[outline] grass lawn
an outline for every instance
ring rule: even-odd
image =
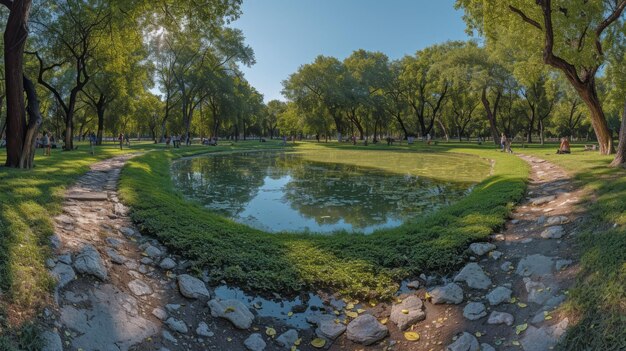
[[[407,151],[467,153],[496,160],[493,174],[478,184],[470,195],[457,203],[439,211],[393,229],[383,230],[367,236],[343,233],[330,236],[310,234],[269,234],[231,221],[210,212],[195,202],[185,200],[174,188],[169,173],[170,162],[181,155],[179,151],[152,153],[131,160],[124,169],[121,182],[121,198],[132,210],[133,219],[144,233],[154,235],[176,252],[182,253],[191,259],[198,270],[207,269],[215,283],[223,280],[254,291],[293,293],[306,289],[326,289],[361,299],[387,298],[396,292],[400,279],[430,271],[448,271],[458,267],[464,260],[463,252],[470,242],[482,239],[503,224],[513,204],[523,196],[528,169],[525,163],[516,157],[494,151],[491,147],[477,147],[461,144],[432,147],[422,145],[389,147],[382,145],[365,147],[352,145],[303,143],[295,147],[316,150],[322,156],[330,148],[362,153],[366,159],[368,154]]]

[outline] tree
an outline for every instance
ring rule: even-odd
[[[271,139],[273,139],[277,128],[278,120],[279,116],[285,111],[287,107],[287,103],[277,100],[271,100],[266,104],[266,109],[264,122],[266,130],[268,131]]]
[[[476,30],[487,38],[488,44],[496,49],[501,44],[518,46],[518,50],[526,52],[536,57],[540,56],[545,64],[562,72],[590,110],[590,117],[602,154],[610,154],[613,150],[613,142],[596,88],[596,74],[606,60],[604,51],[616,45],[615,35],[609,35],[619,25],[624,25],[618,21],[626,5],[626,0],[604,1],[591,2],[582,0],[572,1],[556,1],[554,8],[552,0],[539,0],[532,2],[524,0],[518,0],[505,2],[496,0],[457,0],[456,6],[465,9],[465,18],[470,30]]]

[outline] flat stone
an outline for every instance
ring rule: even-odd
[[[105,240],[106,243],[114,248],[120,248],[123,244],[124,243],[120,240],[116,238],[111,237],[107,237]]]
[[[550,298],[544,303],[543,308],[545,310],[550,310],[555,308],[562,304],[566,299],[566,295],[561,294]]]
[[[160,268],[167,270],[170,270],[176,267],[176,263],[173,259],[169,258],[165,258],[159,263]]]
[[[172,317],[169,317],[165,322],[165,323],[169,328],[182,334],[186,334],[188,332],[188,328],[185,322],[181,320],[176,319]]]
[[[407,283],[407,287],[415,290],[419,289],[420,285],[420,282],[417,280],[415,280]]]
[[[76,222],[75,219],[67,215],[63,214],[56,217],[55,218],[57,221],[63,224],[68,225],[74,224]]]
[[[569,221],[568,217],[564,216],[554,216],[546,219],[546,221],[545,225],[549,226],[558,225],[564,224],[569,222]]]
[[[210,298],[210,295],[203,281],[187,274],[182,274],[177,277],[179,289],[182,295],[188,298],[196,299],[202,297]]]
[[[561,238],[564,234],[564,229],[562,226],[558,225],[556,226],[552,226],[547,228],[541,232],[540,236],[545,239],[557,239]]]
[[[162,330],[162,333],[161,333],[164,339],[174,344],[177,344],[178,342],[177,338],[168,331],[166,330]]]
[[[359,316],[350,322],[347,327],[347,338],[353,342],[365,345],[371,345],[381,340],[387,336],[388,332],[388,328],[377,320],[374,316],[368,314],[364,314]]]
[[[254,315],[250,311],[243,303],[238,300],[231,299],[227,300],[221,300],[213,299],[208,302],[212,317],[220,317],[229,320],[237,329],[249,329],[254,319]]]
[[[196,334],[203,337],[213,337],[214,335],[215,334],[211,331],[210,330],[208,325],[204,322],[200,322],[197,328],[196,329]]]
[[[92,289],[87,292],[89,304],[84,308],[80,308],[70,305],[64,305],[61,309],[61,321],[64,326],[76,332],[76,336],[71,339],[71,349],[96,350],[101,350],[103,345],[116,345],[121,350],[126,350],[158,332],[157,326],[152,322],[140,316],[136,299],[111,284],[103,284],[97,289]]]
[[[519,262],[516,270],[516,274],[522,276],[530,276],[539,277],[551,274],[554,263],[552,258],[539,254],[534,254],[523,258]]]
[[[77,272],[85,274],[89,274],[94,276],[104,281],[107,279],[107,270],[101,257],[99,253],[93,245],[89,244],[84,246],[74,261],[74,268]]]
[[[51,272],[52,277],[56,279],[58,289],[62,288],[70,282],[74,280],[76,276],[75,272],[72,267],[66,264],[62,263],[57,263],[53,270]]]
[[[533,326],[529,326],[520,340],[520,342],[524,351],[548,350],[554,348],[560,339],[561,335],[565,330],[561,327],[548,327],[546,326],[539,328]],[[566,322],[564,326],[568,326]]]
[[[496,349],[492,346],[486,343],[481,343],[480,346],[480,351],[496,351]]]
[[[513,315],[509,314],[510,313],[496,311],[492,311],[488,318],[488,319],[487,323],[490,324],[494,325],[501,324],[507,324],[505,325],[510,326],[514,323],[514,319]]]
[[[572,260],[566,259],[560,259],[555,262],[555,269],[558,271],[560,271],[570,266],[573,262]]]
[[[490,278],[486,275],[481,267],[476,263],[471,262],[467,264],[454,278],[454,282],[465,282],[470,288],[479,289],[486,289],[490,287],[492,283]]]
[[[540,206],[548,203],[556,199],[556,196],[554,195],[548,195],[550,196],[546,196],[534,198],[530,199],[530,203],[534,206]]]
[[[391,311],[390,320],[396,324],[400,330],[404,330],[416,323],[425,319],[427,314],[423,310],[423,301],[416,296],[412,295],[403,300],[401,303],[393,305]]]
[[[262,336],[258,333],[253,333],[244,341],[244,345],[248,350],[253,351],[261,351],[265,350],[266,346],[266,342],[264,341]]]
[[[67,253],[66,253],[59,255],[57,258],[58,261],[68,265],[71,265],[72,263],[72,258],[71,254]]]
[[[276,339],[277,343],[287,349],[291,349],[291,347],[295,344],[299,337],[297,330],[293,329],[289,329],[289,330],[283,333],[279,336]]]
[[[318,327],[315,331],[317,336],[331,340],[335,340],[346,331],[346,327],[344,324],[335,322],[334,318],[325,318],[321,319],[316,323]]]
[[[498,286],[500,287],[497,287],[486,295],[490,305],[493,306],[499,305],[501,303],[510,301],[511,298],[512,290],[502,286]]]
[[[480,256],[481,256],[487,253],[496,249],[496,245],[495,245],[491,243],[472,243],[469,248],[475,255]]]
[[[515,269],[510,261],[505,261],[500,265],[500,269],[503,271],[507,272],[513,269]]]
[[[62,341],[58,333],[53,331],[45,331],[40,334],[40,336],[42,343],[42,347],[41,351],[63,351],[63,346]]]
[[[152,310],[152,314],[156,317],[161,320],[166,320],[168,317],[168,312],[161,308],[155,308]]]
[[[462,302],[464,294],[462,288],[458,285],[454,283],[450,283],[444,286],[436,287],[428,293],[431,295],[431,302],[434,304],[445,304],[443,303],[452,304],[458,304]]]
[[[147,256],[153,258],[158,257],[162,255],[162,251],[158,248],[154,246],[150,245],[149,245],[145,248],[144,252]]]
[[[180,304],[166,304],[166,306],[165,306],[168,311],[173,312],[179,310],[181,306]]]
[[[69,199],[79,201],[107,201],[108,197],[107,193],[103,192],[72,192],[67,194],[66,193],[66,198]]]
[[[118,264],[123,264],[126,262],[127,258],[123,256],[116,250],[112,248],[107,248],[106,250],[107,254],[112,262]]]
[[[463,332],[463,334],[453,343],[447,346],[447,351],[480,351],[480,346],[475,336],[467,332]]]
[[[140,263],[146,265],[150,265],[154,263],[154,262],[151,258],[147,257],[143,257],[142,259],[141,257]]]
[[[491,252],[490,253],[490,257],[495,260],[497,260],[504,254],[501,251],[495,250]]]
[[[127,227],[122,227],[119,229],[120,233],[121,233],[126,236],[134,236],[135,234],[135,230],[131,228]]]
[[[45,264],[47,268],[51,269],[55,267],[56,263],[52,258],[49,258],[45,260]]]
[[[131,281],[127,284],[129,289],[130,289],[133,294],[138,296],[149,295],[153,293],[152,289],[148,284],[141,280],[137,279]]]
[[[469,302],[465,307],[463,311],[463,316],[469,320],[477,320],[487,315],[486,308],[484,304],[479,302]]]

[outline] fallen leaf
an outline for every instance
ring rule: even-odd
[[[520,308],[526,308],[527,306],[527,304],[520,302],[517,304]]]
[[[235,311],[235,308],[231,306],[228,306],[224,311],[224,313],[230,313]]]
[[[267,327],[266,330],[266,334],[271,337],[274,337],[276,335],[276,331],[275,329],[271,327]]]
[[[416,332],[405,332],[404,335],[405,339],[409,341],[418,341],[420,338],[420,334]]]
[[[325,346],[326,342],[326,340],[322,338],[316,338],[311,341],[311,345],[316,348],[322,348]]]
[[[520,346],[520,342],[518,341],[512,341],[512,345],[519,346]]]
[[[289,317],[293,316],[293,312],[291,311],[287,313],[288,318]]]
[[[351,311],[346,311],[345,315],[351,318],[355,318],[358,317],[358,313]]]
[[[357,313],[360,314],[364,313],[366,311],[363,309],[357,309]]]
[[[407,309],[403,309],[401,312],[404,314],[408,314],[409,312],[409,310]]]
[[[388,318],[382,318],[384,319],[380,320],[380,323],[384,325],[387,324],[388,320]]]
[[[520,334],[528,328],[528,324],[526,323],[515,326],[517,327],[516,328],[516,334],[518,335]]]
[[[302,338],[298,338],[294,343],[295,346],[299,346],[301,344],[302,340]]]

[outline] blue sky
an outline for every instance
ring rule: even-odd
[[[232,25],[243,30],[247,43],[254,49],[257,63],[250,68],[243,69],[247,79],[265,96],[265,101],[283,98],[280,92],[282,88],[281,82],[298,69],[300,65],[312,62],[317,55],[327,55],[343,59],[357,49],[363,49],[383,52],[393,59],[401,57],[433,44],[451,40],[463,40],[467,38],[461,12],[454,9],[454,0],[244,0],[242,16]]]

